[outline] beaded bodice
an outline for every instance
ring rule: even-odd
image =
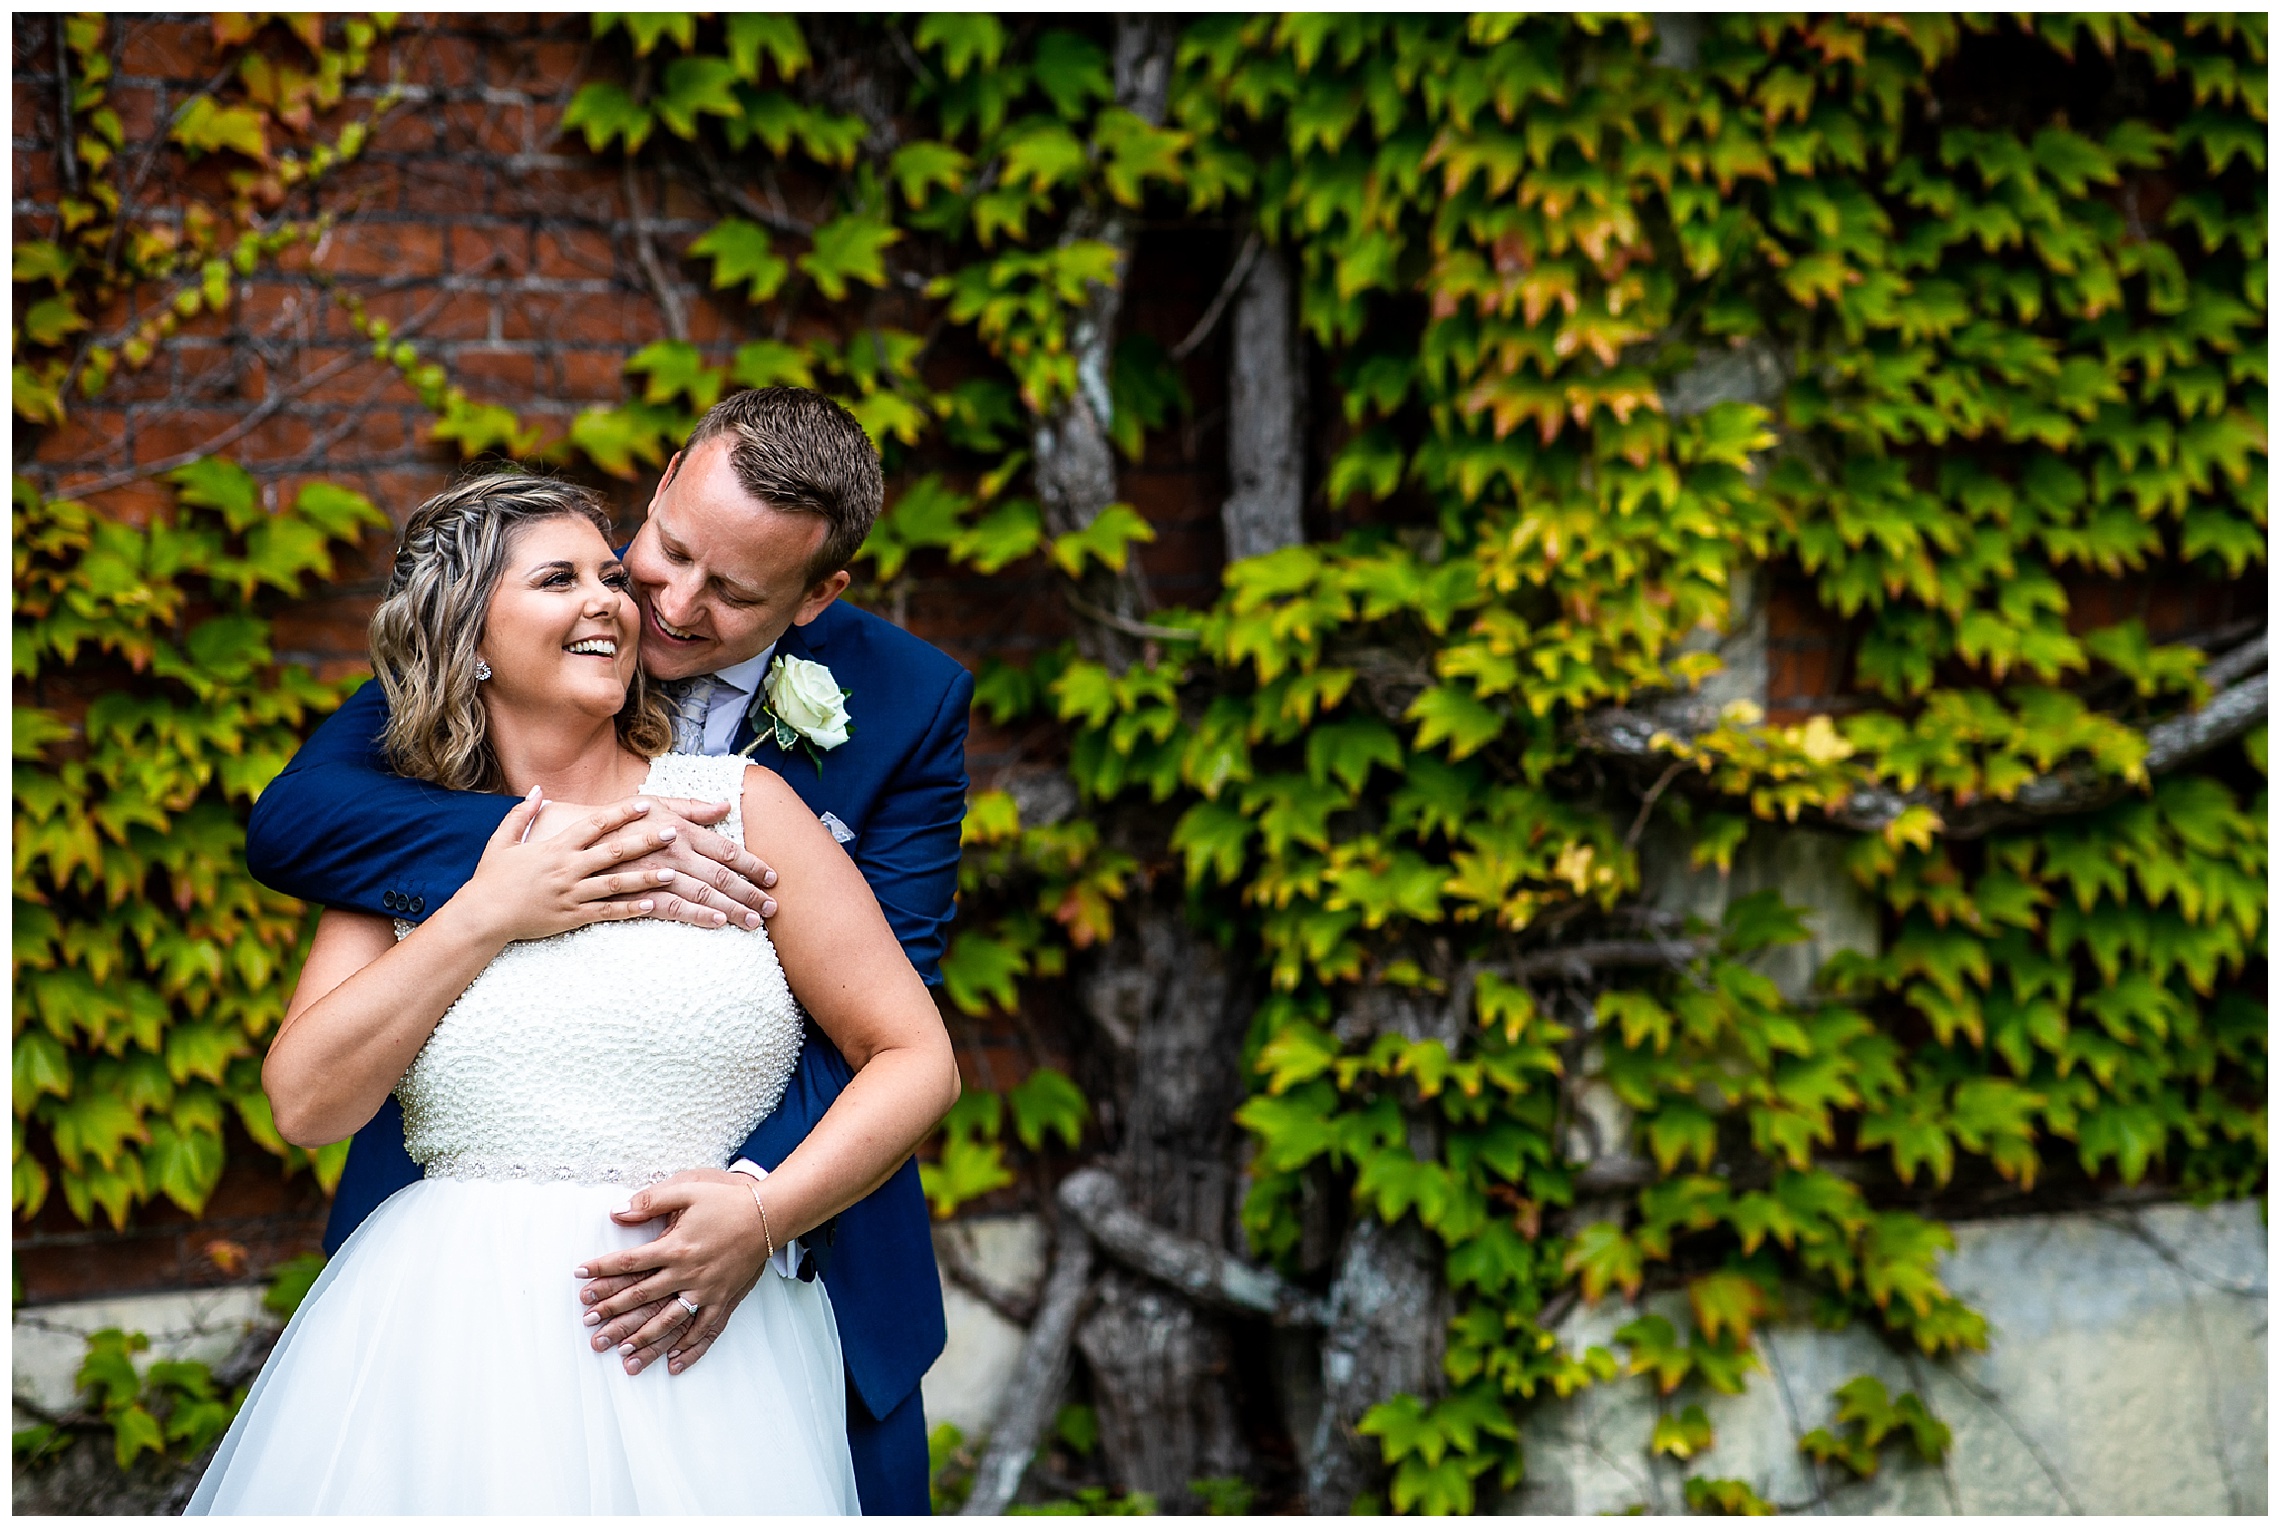
[[[524,1178],[646,1183],[689,1167],[721,1167],[781,1099],[801,1048],[802,1021],[766,930],[710,929],[646,918],[591,926],[554,937],[512,944],[491,961],[439,1022],[399,1085],[407,1149],[430,1177]],[[670,754],[656,759],[642,788],[646,793],[731,802],[730,815],[716,830],[740,843],[743,758]]]

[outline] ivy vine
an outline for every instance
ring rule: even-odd
[[[1940,1283],[1940,1195],[1961,1185],[2162,1184],[2204,1198],[2265,1189],[2265,740],[2262,624],[2156,640],[2143,619],[2092,620],[2084,591],[2131,578],[2223,587],[2265,563],[2265,31],[2262,17],[1793,17],[1227,16],[1192,23],[1145,101],[1115,24],[939,13],[887,21],[626,12],[594,18],[595,64],[561,119],[566,140],[636,176],[673,175],[718,214],[678,256],[752,337],[714,347],[668,332],[627,357],[628,395],[548,439],[365,319],[377,355],[412,378],[453,454],[506,452],[634,480],[727,388],[791,381],[839,395],[887,454],[892,506],[865,550],[878,598],[918,566],[1061,578],[1078,636],[978,677],[982,713],[1058,727],[1080,812],[1030,823],[1007,792],[972,799],[945,995],[964,1014],[1051,1005],[1148,897],[1169,894],[1258,979],[1248,1043],[1249,1253],[1301,1284],[1302,1207],[1332,1185],[1344,1221],[1422,1226],[1453,1304],[1439,1383],[1368,1407],[1377,1483],[1329,1506],[1471,1512],[1521,1479],[1520,1413],[1631,1372],[1679,1399],[1746,1385],[1759,1326],[1789,1313],[1862,1323],[1930,1356],[1984,1345],[1986,1323]],[[139,529],[98,520],[18,479],[16,1205],[36,1209],[54,1163],[75,1212],[202,1196],[222,1106],[254,1119],[246,1069],[278,1001],[298,914],[234,873],[237,813],[333,691],[267,663],[260,588],[299,593],[369,508],[314,489],[275,505],[235,468],[182,463],[175,520]],[[1310,541],[1232,564],[1208,608],[1159,606],[1139,573],[1149,522],[1117,497],[1076,494],[1065,458],[1085,417],[1128,462],[1185,406],[1178,361],[1114,321],[1142,220],[1219,226],[1287,258],[1319,378]],[[180,152],[230,157],[240,195],[164,246],[117,218],[121,134],[101,113],[101,23],[69,23],[86,189],[55,238],[17,244],[16,412],[49,425],[172,332],[91,337],[89,316],[127,282],[166,283],[187,315],[304,228],[273,211],[357,152],[356,123],[305,155],[271,148],[331,110],[386,22],[220,23],[221,44],[298,37],[308,69],[247,50],[234,96],[195,102],[169,129]],[[1714,924],[1656,910],[1649,883],[1796,831],[1830,832],[1883,925],[1877,952],[1832,955],[1804,991],[1768,974],[1809,925],[1775,893],[1729,897]],[[1785,725],[1715,698],[1716,641],[1780,578],[1848,637],[1850,709]],[[1009,1152],[1068,1159],[1102,1128],[1081,1088],[1052,1071],[960,1105],[926,1175],[938,1214],[1011,1182]],[[1866,1474],[1890,1440],[1936,1456],[1946,1433],[1919,1401],[1855,1381],[1807,1452]],[[1642,1313],[1604,1346],[1573,1352],[1556,1333],[1573,1300],[1683,1289],[1685,1319]],[[1715,1443],[1692,1403],[1658,1427],[1655,1449],[1691,1462]],[[1764,1509],[1744,1482],[1690,1480],[1695,1511]],[[51,701],[96,662],[133,701]],[[1577,1145],[1582,1114],[1617,1122],[1596,1156]]]

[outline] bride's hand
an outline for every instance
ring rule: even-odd
[[[684,1172],[636,1195],[611,1218],[626,1227],[665,1217],[667,1231],[641,1246],[591,1259],[574,1276],[589,1281],[581,1296],[595,1352],[616,1348],[627,1373],[634,1374],[665,1356],[671,1373],[681,1373],[708,1349],[767,1264],[766,1241],[752,1193],[752,1177],[710,1168]],[[699,1307],[693,1319],[675,1295],[685,1295]]]
[[[656,908],[655,887],[672,880],[673,871],[614,869],[657,842],[670,842],[676,831],[668,826],[648,835],[623,835],[618,832],[648,814],[650,802],[638,797],[601,810],[563,832],[539,840],[526,837],[547,802],[536,788],[505,817],[489,840],[471,880],[438,912],[472,924],[501,943],[547,937],[601,921],[618,921],[650,915]]]

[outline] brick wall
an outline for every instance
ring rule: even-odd
[[[399,522],[458,470],[456,448],[430,443],[431,417],[393,368],[375,360],[328,289],[353,292],[480,402],[500,402],[557,435],[580,409],[625,398],[624,359],[668,332],[667,314],[638,247],[645,231],[694,341],[717,363],[764,329],[754,310],[706,291],[707,266],[678,256],[714,219],[690,188],[645,171],[637,182],[556,133],[589,54],[586,16],[457,15],[408,18],[348,96],[361,114],[393,74],[406,96],[359,159],[327,181],[321,199],[340,219],[323,241],[235,283],[228,312],[188,322],[145,371],[121,376],[62,428],[18,438],[16,467],[111,514],[137,519],[167,502],[166,490],[133,472],[197,451],[230,454],[284,499],[315,475],[362,490]],[[268,1156],[240,1140],[206,1217],[196,1223],[164,1204],[144,1210],[124,1237],[78,1224],[56,1195],[33,1224],[15,1225],[16,1266],[28,1301],[225,1282],[316,1244],[325,1202],[305,1176],[288,1181]],[[1207,344],[1186,365],[1196,413],[1125,472],[1124,491],[1160,531],[1141,558],[1160,599],[1195,604],[1216,590],[1220,557],[1216,512],[1224,491],[1223,348]],[[1051,578],[994,582],[983,600],[937,555],[918,558],[890,597],[855,594],[975,669],[993,655],[1022,659],[1067,633]],[[131,141],[146,140],[215,74],[209,17],[185,13],[111,18],[118,68],[110,93]],[[12,147],[17,237],[52,237],[57,219],[55,42],[49,18],[28,18],[14,29]],[[364,668],[364,632],[393,544],[385,534],[372,536],[323,595],[282,612],[274,628],[279,655],[332,677]],[[1229,255],[1223,232],[1144,235],[1125,311],[1128,326],[1174,344],[1202,315]],[[970,1081],[1002,1089],[1050,1052],[1041,1027],[1021,1019],[979,1023],[950,1015]],[[977,718],[968,755],[977,785],[1006,785],[1058,746],[1049,727],[1005,733]],[[654,484],[598,478],[630,534]],[[187,184],[223,203],[219,165],[192,169]],[[98,319],[101,332],[119,332],[143,315],[127,303]],[[173,187],[150,184],[145,199],[164,200]]]

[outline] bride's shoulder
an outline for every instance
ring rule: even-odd
[[[742,773],[742,814],[748,848],[766,842],[781,848],[789,833],[799,839],[818,837],[826,844],[832,842],[811,809],[779,774],[763,765],[748,763]]]

